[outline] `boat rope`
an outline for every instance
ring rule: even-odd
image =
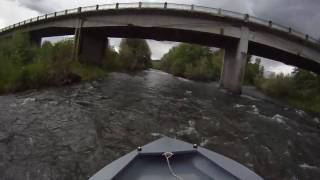
[[[169,160],[174,154],[171,152],[166,152],[162,154],[166,159],[168,167],[168,168],[170,171],[172,175],[173,176],[177,179],[179,180],[183,180],[183,178],[177,175],[173,170],[170,164],[170,160]]]

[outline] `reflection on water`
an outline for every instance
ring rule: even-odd
[[[269,99],[261,100],[261,95],[253,89],[248,88],[242,97],[232,96],[219,89],[217,83],[201,83],[174,77],[163,72],[152,70],[132,75],[113,73],[103,80],[65,87],[34,91],[12,95],[0,96],[0,175],[1,179],[23,180],[28,179],[37,180],[86,179],[107,164],[139,146],[143,145],[164,135],[178,138],[191,143],[195,143],[234,159],[255,171],[266,179],[315,179],[320,176],[320,126],[319,117],[294,109],[271,103]],[[253,99],[252,95],[260,97]]]

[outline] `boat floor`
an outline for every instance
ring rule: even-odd
[[[197,152],[187,152],[189,153],[176,154],[170,158],[170,163],[173,170],[177,175],[185,180],[212,180],[216,179],[233,180],[238,179],[204,156]],[[164,156],[160,155],[145,155],[141,156],[138,156],[125,168],[115,177],[114,176],[113,180],[165,180],[177,180],[177,178],[172,175],[168,167],[167,162]]]

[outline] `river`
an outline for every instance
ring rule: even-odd
[[[163,135],[180,139],[191,143],[195,143],[240,162],[266,179],[300,180],[320,178],[320,123],[319,116],[306,113],[300,110],[282,105],[268,98],[251,88],[245,88],[244,95],[240,96],[233,96],[219,89],[217,83],[206,83],[196,82],[176,77],[157,70],[150,70],[134,74],[112,73],[103,79],[64,87],[52,88],[0,96],[0,180],[85,180],[110,162],[146,143],[159,138]]]

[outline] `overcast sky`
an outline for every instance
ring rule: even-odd
[[[252,15],[277,22],[284,25],[289,26],[320,39],[320,0],[165,0],[168,2],[172,2],[190,4],[201,5],[211,7],[222,8]],[[33,17],[50,12],[83,6],[120,2],[135,2],[137,1],[123,0],[0,0],[0,28],[4,27],[17,22]],[[153,58],[160,58],[167,50],[178,43],[148,41],[151,47],[153,55]],[[292,68],[276,62],[268,61],[263,63],[267,66],[265,69],[278,72],[289,72]],[[119,39],[112,39],[110,44],[117,46]],[[145,0],[142,2],[166,2],[162,0]]]

